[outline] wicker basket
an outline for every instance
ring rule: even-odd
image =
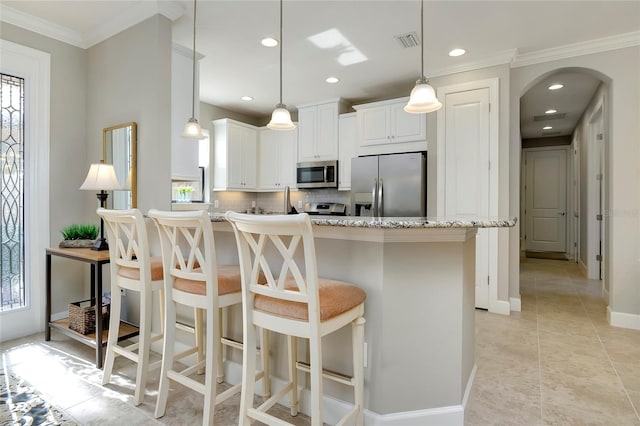
[[[69,328],[81,334],[85,335],[95,333],[96,327],[95,299],[91,299],[82,301],[70,303],[68,308],[69,318]],[[110,308],[109,299],[103,298],[102,314],[103,316],[103,329],[108,329],[109,323],[109,316]]]

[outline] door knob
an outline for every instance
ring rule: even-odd
[[[565,212],[560,212],[562,213],[558,213],[558,215],[565,216]]]

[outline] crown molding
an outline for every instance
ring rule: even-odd
[[[434,77],[445,76],[451,74],[476,70],[493,66],[501,65],[510,63],[517,53],[517,49],[508,49],[481,60],[464,63],[454,66],[441,68],[434,70],[428,72],[427,77]]]
[[[521,54],[517,54],[511,63],[511,67],[514,68],[551,61],[564,59],[583,55],[597,53],[640,45],[640,31],[636,31],[608,37],[582,42]]]
[[[89,32],[84,34],[20,11],[0,3],[0,12],[1,20],[8,23],[45,36],[80,48],[86,49],[107,39],[130,27],[139,23],[157,14],[162,15],[174,22],[186,12],[181,4],[175,1],[155,1],[142,2],[131,8],[124,10],[116,17],[97,26]]]
[[[85,48],[85,43],[84,38],[80,33],[59,25],[23,12],[0,3],[0,16],[2,21],[51,38],[81,48]]]

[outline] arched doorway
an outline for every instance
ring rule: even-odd
[[[607,197],[606,191],[608,138],[607,102],[609,90],[608,78],[595,70],[584,68],[559,68],[538,76],[520,93],[520,229],[521,249],[525,257],[537,257],[563,259],[578,263],[590,279],[603,279],[603,295],[607,297],[605,244]],[[557,84],[565,86],[556,90],[551,89]]]

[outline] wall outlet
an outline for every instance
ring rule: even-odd
[[[219,208],[219,200],[215,199],[217,200],[214,200],[214,208]]]
[[[303,204],[302,200],[298,200],[298,209],[302,209],[303,208]]]
[[[256,207],[256,201],[252,201],[251,203],[251,207],[254,208]]]
[[[122,295],[123,297],[126,296],[126,289],[122,288],[120,290],[121,297]]]

